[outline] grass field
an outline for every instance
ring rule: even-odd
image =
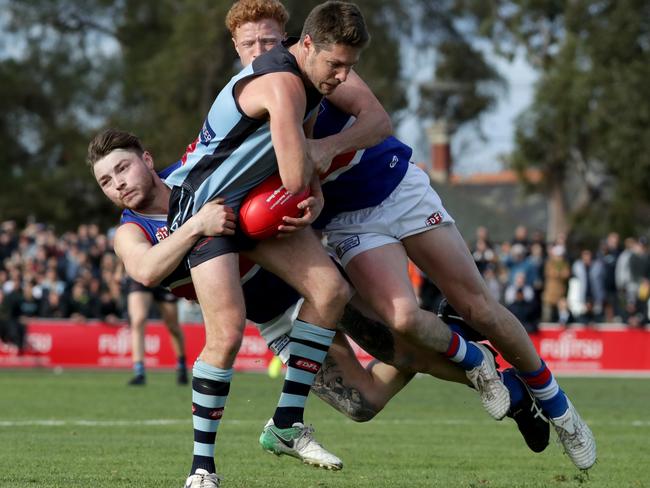
[[[426,378],[416,378],[373,422],[355,425],[314,397],[308,403],[306,421],[314,423],[318,440],[342,458],[346,466],[339,472],[329,472],[301,465],[295,458],[279,458],[263,452],[256,441],[262,427],[273,411],[282,383],[262,375],[237,374],[217,441],[217,463],[226,488],[280,487],[284,488],[395,487],[650,487],[650,379],[561,379],[561,383],[592,428],[598,441],[599,461],[587,476],[580,475],[553,440],[544,453],[537,455],[527,450],[512,421],[495,422],[489,418],[470,389]],[[192,431],[189,406],[190,388],[176,386],[170,373],[149,374],[149,385],[140,389],[126,388],[127,372],[65,372],[58,374],[47,371],[0,371],[0,487],[76,488],[85,487],[181,488],[191,460]]]

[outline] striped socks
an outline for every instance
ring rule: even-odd
[[[470,370],[480,365],[483,359],[483,353],[476,345],[471,342],[466,341],[456,332],[451,331],[452,335],[448,350],[444,353],[446,357],[460,366],[465,370]]]
[[[300,320],[296,320],[290,335],[290,342],[288,346],[289,358],[285,380],[279,402],[272,420],[277,428],[288,428],[297,422],[303,423],[303,417],[306,400],[316,374],[319,370],[334,337],[335,331],[310,324]]]
[[[194,435],[193,461],[190,474],[194,474],[197,469],[203,469],[210,473],[216,473],[214,458],[216,435],[229,391],[233,372],[232,368],[225,370],[212,366],[197,359],[193,368],[192,393],[192,412]]]
[[[539,402],[544,413],[551,418],[557,418],[564,414],[568,408],[568,401],[565,394],[558,384],[553,375],[542,359],[541,366],[538,370],[528,373],[520,372],[520,375],[530,388],[533,394]]]

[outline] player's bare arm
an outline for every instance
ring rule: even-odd
[[[148,287],[156,286],[178,266],[185,255],[195,243],[197,239],[203,236],[228,235],[234,234],[235,224],[235,216],[233,210],[223,205],[223,199],[216,199],[206,205],[175,232],[154,246],[139,227],[132,223],[123,224],[117,229],[114,242],[115,252],[123,261],[127,272],[134,280]]]
[[[313,164],[307,154],[307,145],[303,127],[303,120],[306,108],[306,98],[302,80],[296,75],[285,72],[278,72],[264,75],[253,79],[238,89],[238,103],[246,115],[255,118],[269,117],[272,141],[278,164],[280,175],[284,186],[290,193],[297,193],[303,190],[311,182],[313,171]]]
[[[388,114],[367,85],[354,71],[350,71],[346,80],[331,94],[326,97],[335,106],[346,113],[355,116],[356,120],[350,127],[336,134],[320,139],[308,141],[311,158],[316,161],[327,160],[331,161],[336,155],[376,145],[392,134],[392,124]]]

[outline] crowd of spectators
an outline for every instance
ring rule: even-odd
[[[650,297],[650,258],[646,237],[628,237],[622,243],[619,234],[613,232],[607,235],[596,249],[568,247],[566,236],[561,236],[551,243],[546,242],[543,234],[536,232],[529,236],[528,228],[519,225],[512,240],[496,246],[490,243],[485,227],[477,230],[477,238],[472,247],[473,257],[485,268],[492,268],[493,293],[531,329],[535,329],[538,322],[559,322],[565,325],[575,322],[590,324],[600,322],[624,322],[634,327],[648,324],[648,301]],[[486,260],[481,247],[492,249],[492,258]]]
[[[542,232],[531,232],[523,225],[515,229],[512,239],[499,243],[492,242],[487,227],[478,227],[474,241],[468,243],[475,262],[494,297],[506,305],[521,321],[529,332],[536,331],[540,322],[557,322],[566,326],[573,323],[592,324],[601,322],[624,323],[635,328],[649,324],[648,305],[650,297],[650,256],[646,237],[626,237],[622,243],[620,235],[612,231],[595,249],[568,246],[566,236],[561,236],[549,243]],[[422,290],[435,295],[436,289],[426,282]],[[435,303],[435,296],[421,297],[424,303]]]
[[[122,286],[124,275],[123,267],[113,252],[109,237],[95,225],[80,225],[75,232],[68,232],[58,235],[48,226],[37,223],[30,223],[20,230],[14,221],[0,222],[0,340],[23,346],[25,322],[33,317],[56,318],[68,318],[78,321],[97,319],[110,323],[116,322],[125,317],[125,304]]]
[[[631,326],[642,326],[648,323],[648,301],[650,297],[650,256],[646,237],[628,237],[622,242],[617,233],[607,235],[598,249],[579,249],[573,251],[562,236],[549,244],[541,232],[529,232],[525,226],[515,229],[512,239],[498,244],[491,241],[487,227],[478,227],[475,238],[469,245],[473,257],[491,292],[519,318],[529,331],[535,331],[540,321],[563,323],[625,322]],[[31,318],[66,318],[81,322],[92,318],[113,324],[126,318],[123,267],[113,252],[111,241],[112,229],[104,234],[95,224],[82,224],[75,230],[58,235],[51,227],[33,222],[19,229],[14,221],[0,222],[0,340],[21,345],[24,340],[24,324]],[[432,308],[438,297],[436,287],[424,279],[420,289],[422,304]]]

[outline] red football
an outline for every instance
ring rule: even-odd
[[[306,199],[309,195],[309,188],[298,194],[291,194],[283,187],[279,172],[270,176],[247,194],[239,210],[239,220],[240,226],[244,233],[252,238],[260,240],[275,236],[278,232],[278,226],[283,224],[283,216],[298,217],[302,214],[302,210],[297,207],[298,203]]]

